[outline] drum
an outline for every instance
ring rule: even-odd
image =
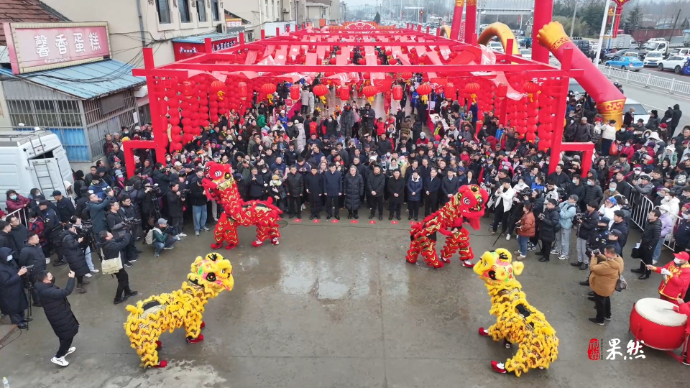
[[[673,311],[674,304],[664,300],[653,298],[644,298],[635,303],[630,315],[630,331],[638,341],[644,341],[644,345],[659,350],[674,350],[682,345],[685,337],[685,328],[688,317]]]

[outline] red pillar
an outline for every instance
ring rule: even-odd
[[[477,42],[476,26],[477,12],[477,0],[467,0],[466,5],[465,37],[465,42],[471,44],[476,44]]]
[[[622,10],[623,6],[622,4],[618,4],[616,9],[615,16],[615,20],[612,32],[613,38],[616,38],[620,24],[621,19],[622,15]],[[619,3],[618,0],[617,3]]]
[[[460,34],[461,22],[463,14],[463,9],[465,0],[456,0],[451,28],[451,35],[449,38],[453,40],[457,40]]]
[[[534,15],[533,19],[534,21],[532,28],[533,45],[532,46],[532,60],[549,64],[549,54],[548,49],[540,44],[537,37],[539,32],[544,26],[552,21],[553,7],[553,0],[535,0]]]

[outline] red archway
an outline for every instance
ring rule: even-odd
[[[272,93],[278,81],[308,79],[321,75],[332,88],[345,88],[352,92],[361,92],[366,85],[372,84],[390,99],[390,80],[410,78],[413,73],[424,72],[424,80],[430,87],[451,90],[461,98],[477,102],[480,112],[493,111],[530,143],[539,139],[539,149],[552,149],[550,171],[554,170],[562,151],[591,149],[591,144],[561,144],[569,77],[581,76],[584,71],[571,68],[572,48],[565,47],[561,69],[522,58],[512,53],[513,40],[507,39],[506,54],[495,54],[483,47],[429,34],[420,29],[382,27],[372,23],[351,23],[344,26],[333,26],[318,30],[304,28],[247,43],[241,33],[239,45],[215,53],[209,48],[205,53],[164,66],[155,67],[151,48],[144,49],[145,69],[134,69],[133,74],[147,78],[154,136],[158,148],[179,149],[201,132],[201,128],[215,122],[230,109],[244,109],[253,92]],[[590,157],[584,157],[583,171],[589,171]],[[362,54],[354,64],[355,51]],[[380,62],[384,52],[387,64]],[[146,142],[136,145],[143,148]]]

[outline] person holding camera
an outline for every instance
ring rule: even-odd
[[[567,201],[562,202],[559,206],[560,224],[560,230],[557,235],[556,244],[552,253],[559,254],[559,260],[568,260],[570,241],[570,237],[573,225],[573,220],[579,210],[577,204],[579,199],[577,195],[573,194],[568,197]]]
[[[103,260],[115,259],[122,256],[122,253],[129,243],[131,236],[130,234],[124,234],[115,238],[109,231],[101,231],[98,236],[103,255]],[[115,275],[118,281],[118,285],[114,301],[114,304],[118,304],[126,301],[129,297],[137,295],[138,291],[132,291],[129,286],[129,278],[124,265]]]
[[[44,270],[38,273],[35,287],[42,302],[47,319],[53,329],[59,340],[60,346],[56,354],[50,361],[62,367],[70,365],[64,357],[74,352],[77,348],[71,347],[74,337],[78,334],[79,324],[71,309],[71,306],[67,298],[73,291],[75,283],[75,273],[70,271],[68,275],[68,282],[64,289],[55,286],[55,279],[52,273]]]
[[[132,226],[125,221],[123,211],[121,210],[118,202],[114,201],[110,203],[108,212],[106,218],[108,225],[108,230],[116,235],[118,239],[127,236],[128,238],[128,243],[123,253],[122,261],[124,266],[131,267],[137,260],[137,256],[131,231]]]
[[[541,251],[536,253],[537,255],[542,256],[539,260],[541,262],[545,262],[550,261],[551,247],[556,238],[556,234],[560,231],[560,215],[557,209],[557,201],[553,198],[545,201],[545,212],[539,215],[541,222],[540,238],[542,245]]]
[[[536,233],[536,224],[534,214],[532,211],[532,204],[528,201],[524,201],[521,206],[523,214],[519,221],[516,224],[515,230],[517,230],[519,249],[519,255],[516,259],[520,261],[526,258],[529,238],[534,237]]]
[[[172,249],[175,242],[179,240],[179,237],[168,232],[168,225],[166,219],[160,218],[157,222],[155,226],[152,231],[152,238],[151,242],[154,247],[155,251],[154,257],[160,257],[160,252],[164,249]]]
[[[186,199],[185,194],[180,189],[179,182],[173,182],[170,187],[170,191],[166,194],[168,209],[168,214],[171,220],[171,225],[179,237],[186,237],[186,234],[182,233],[183,223],[183,216],[184,208],[183,203]]]
[[[19,267],[26,267],[28,270],[27,279],[31,284],[35,283],[38,273],[47,269],[47,261],[40,243],[40,239],[38,234],[32,232],[28,235],[26,245],[22,248],[18,260]],[[41,307],[41,304],[35,288],[31,287],[31,296],[33,300],[33,306],[37,307]]]
[[[93,232],[97,235],[102,231],[107,230],[106,210],[112,200],[113,193],[111,188],[108,195],[103,201],[95,193],[91,193],[89,197],[89,201],[86,206],[91,221],[93,226]]]
[[[91,246],[95,239],[92,233],[92,225],[90,224],[86,225],[82,223],[82,219],[77,216],[72,216],[69,222],[74,225],[77,231],[78,237],[84,237],[80,243],[81,247],[84,249],[85,259],[90,272],[92,272],[85,275],[88,278],[92,277],[91,273],[95,273],[100,271],[94,267],[92,256],[92,251]]]
[[[491,201],[495,209],[494,220],[490,230],[492,235],[496,234],[499,222],[501,223],[501,234],[505,234],[508,226],[508,219],[511,213],[510,211],[513,205],[515,193],[514,189],[512,188],[510,179],[506,178],[499,181],[500,184],[495,192]]]
[[[29,270],[25,267],[19,268],[15,262],[10,248],[2,247],[0,250],[0,309],[3,314],[9,315],[12,324],[16,324],[19,329],[28,329],[27,321],[31,319],[24,318],[25,310],[29,307],[24,290],[22,278]]]
[[[577,261],[570,264],[573,266],[578,267],[582,270],[588,269],[589,263],[589,257],[587,254],[587,243],[591,235],[596,233],[597,224],[599,223],[598,202],[592,201],[587,204],[586,212],[581,215],[577,216],[576,221],[579,225],[579,229],[577,235],[576,247],[577,251]]]
[[[591,261],[589,283],[593,293],[589,298],[594,300],[597,313],[595,318],[589,318],[590,322],[603,326],[606,320],[611,320],[611,308],[610,297],[614,292],[619,278],[624,269],[624,261],[616,252],[615,248],[611,245],[606,245],[602,252],[591,253]]]
[[[90,271],[86,261],[84,249],[81,244],[84,240],[84,237],[79,237],[76,226],[72,224],[65,225],[65,231],[62,242],[63,250],[63,254],[72,272],[74,272],[77,282],[76,290],[80,293],[84,293],[88,292],[84,289],[84,285],[89,284],[89,281],[84,280],[84,276],[90,273]]]

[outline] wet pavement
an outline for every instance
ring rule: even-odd
[[[234,263],[235,290],[222,293],[206,306],[203,344],[187,345],[182,330],[162,335],[161,358],[171,362],[165,370],[142,370],[122,327],[127,315],[124,305],[112,305],[117,280],[103,274],[92,277],[87,294],[72,294],[69,299],[81,326],[74,343],[78,350],[66,358],[72,363],[64,369],[49,362],[59,344],[40,309],[34,311],[35,319],[28,332],[15,332],[8,345],[0,350],[0,376],[8,376],[12,388],[23,387],[167,387],[501,387],[618,387],[687,386],[690,368],[681,365],[664,353],[644,348],[646,359],[606,361],[589,361],[587,351],[590,339],[620,339],[623,353],[629,339],[628,318],[633,302],[643,297],[655,297],[659,276],[645,282],[628,275],[629,289],[612,297],[613,320],[602,327],[586,320],[594,315],[593,303],[586,299],[587,288],[576,284],[587,275],[564,261],[538,262],[531,252],[519,279],[530,303],[543,312],[560,337],[559,358],[548,370],[534,370],[519,378],[493,373],[490,360],[504,361],[512,351],[476,333],[479,326],[489,327],[496,319],[489,314],[490,301],[484,283],[456,259],[440,271],[404,262],[409,239],[407,220],[394,225],[385,220],[371,226],[365,218],[355,226],[343,217],[340,223],[284,222],[280,246],[252,247],[254,228],[240,229],[240,247],[222,253]],[[189,236],[155,260],[150,246],[143,246],[144,253],[134,267],[128,270],[132,287],[143,297],[178,289],[195,257],[209,253],[213,235],[207,232],[196,238],[187,226]],[[476,255],[498,246],[516,250],[517,242],[489,236],[486,218],[481,231],[472,231],[472,246]],[[61,267],[55,270],[60,287],[65,285],[67,268]],[[626,274],[634,264],[634,259],[626,259]],[[639,237],[633,232],[630,245]]]

